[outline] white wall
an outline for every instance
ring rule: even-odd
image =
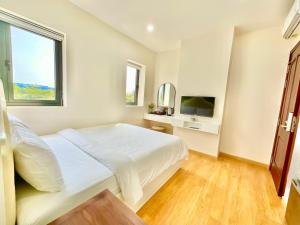
[[[118,121],[129,121],[135,123],[141,124],[144,110],[144,107],[125,107],[125,73],[127,58],[145,65],[147,70],[146,75],[146,83],[145,104],[152,100],[153,82],[154,73],[155,53],[147,49],[126,36],[114,30],[97,19],[81,10],[70,3],[66,0],[28,0],[24,1],[16,0],[0,0],[0,6],[41,23],[66,33],[67,35],[67,69],[68,73],[67,86],[67,99],[68,105],[64,108],[10,108],[9,111],[19,117],[31,126],[36,131],[41,134],[50,133],[68,127],[81,127]]]
[[[214,121],[221,123],[222,122],[227,82],[234,32],[234,28],[227,30],[211,33],[198,38],[182,41],[180,66],[177,89],[177,95],[176,114],[180,114],[180,102],[181,96],[187,95],[196,96],[212,96],[216,97],[215,110],[213,118],[198,118]],[[188,147],[194,150],[200,151],[210,155],[217,156],[219,151],[219,143],[220,135],[215,135],[207,133],[183,129],[181,128],[176,128],[173,134],[183,137],[187,143]]]
[[[287,41],[282,38],[281,33],[281,27],[275,27],[238,35],[235,38],[228,87],[222,134],[221,139],[220,150],[225,153],[267,164],[269,164],[279,111],[288,60],[290,50],[295,43],[295,40]]]
[[[186,95],[205,96],[212,96],[216,97],[215,110],[213,120],[220,122],[222,120],[228,74],[232,46],[234,34],[234,29],[229,29],[227,30],[208,34],[201,37],[182,41],[180,67],[178,81],[178,96],[177,100],[180,102],[180,96]],[[180,104],[177,103],[176,113],[180,113]]]
[[[234,32],[233,28],[226,30],[218,31],[196,38],[181,41],[181,48],[173,51],[158,53],[156,61],[156,74],[154,90],[154,101],[156,101],[158,88],[161,83],[168,82],[174,83],[176,88],[176,106],[175,114],[180,115],[180,100],[183,95],[216,96],[216,105],[215,114],[212,119],[198,118],[221,122],[222,121],[225,98],[228,73]],[[183,138],[186,142],[189,148],[203,152],[212,155],[217,156],[219,143],[219,135],[214,135],[202,132],[194,131],[185,129],[175,128],[173,133]]]
[[[156,59],[155,70],[155,78],[153,95],[154,103],[157,104],[157,96],[158,90],[161,84],[169,82],[172,83],[177,89],[177,82],[179,69],[180,61],[180,48],[178,49],[162,52],[157,53]]]

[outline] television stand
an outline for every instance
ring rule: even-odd
[[[147,120],[164,123],[172,125],[174,127],[182,128],[192,130],[199,132],[204,132],[217,135],[219,134],[220,124],[212,119],[195,120],[190,118],[186,118],[179,116],[174,116],[158,115],[146,113],[144,115],[144,119]]]

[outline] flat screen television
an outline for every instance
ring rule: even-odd
[[[181,98],[181,102],[180,113],[182,114],[195,115],[209,117],[213,117],[214,112],[215,98],[216,97],[211,97],[193,96],[182,96]]]

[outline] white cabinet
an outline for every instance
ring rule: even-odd
[[[217,135],[219,134],[220,124],[212,120],[206,119],[208,120],[203,120],[199,119],[194,121],[188,118],[177,116],[156,115],[154,114],[145,113],[144,115],[144,119],[148,120],[153,121],[170,124],[174,127],[176,127],[188,129],[196,131],[209,133]]]

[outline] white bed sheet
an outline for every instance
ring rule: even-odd
[[[115,154],[121,153],[126,155],[134,161],[134,165],[139,175],[139,177],[142,187],[144,187],[152,181],[168,168],[183,159],[187,159],[188,155],[188,150],[182,139],[176,136],[158,132],[128,124],[119,123],[110,125],[78,129],[77,131],[90,141],[95,142],[98,146],[97,150],[100,149],[101,153],[95,153],[96,158],[106,153]]]
[[[18,225],[44,225],[59,217],[102,191],[107,188],[111,191],[116,194],[120,192],[117,182],[111,171],[66,140],[58,135],[50,135],[48,136],[44,136],[43,138],[51,148],[55,154],[59,162],[62,172],[65,184],[65,187],[63,191],[55,193],[40,192],[25,183],[18,183],[16,188],[17,198],[17,219]]]
[[[116,177],[124,199],[128,205],[133,206],[143,197],[143,188],[171,166],[183,159],[187,158],[188,152],[184,142],[178,137],[127,124],[120,123],[104,126],[74,130],[69,128],[58,133],[88,154],[112,170]]]

